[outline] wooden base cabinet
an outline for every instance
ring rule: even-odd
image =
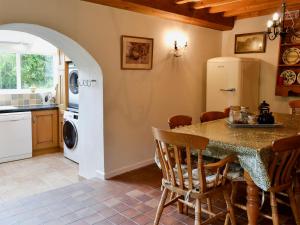
[[[59,110],[59,128],[58,126],[59,132],[59,138],[58,136],[59,142],[59,146],[61,150],[62,152],[64,147],[63,132],[63,128],[64,120],[63,115],[64,117],[64,112],[63,110]]]
[[[34,156],[49,153],[55,152],[59,151],[58,144],[58,110],[54,110],[33,111],[32,114],[32,132],[33,154]]]

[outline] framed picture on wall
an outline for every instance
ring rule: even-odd
[[[266,36],[265,32],[257,32],[257,33],[237,34],[235,36],[235,54],[254,53],[264,53],[266,49]]]
[[[128,36],[123,35],[122,37],[121,35],[121,69],[126,70],[150,70],[152,69],[153,61],[153,46],[154,40],[151,38],[138,37]]]

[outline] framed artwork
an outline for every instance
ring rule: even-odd
[[[151,38],[137,37],[127,36],[123,35],[122,37],[121,35],[121,69],[126,70],[150,70],[152,69],[153,61],[153,46],[154,40]]]
[[[252,53],[264,53],[266,49],[266,36],[265,32],[257,32],[259,33],[255,33],[239,34],[235,35],[235,54]]]

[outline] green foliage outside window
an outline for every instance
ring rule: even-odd
[[[21,88],[23,89],[27,89],[32,87],[41,88],[49,88],[53,87],[53,57],[51,56],[38,55],[28,54],[23,54],[25,55],[21,55]]]
[[[33,87],[41,89],[45,89],[52,88],[54,84],[54,80],[53,75],[54,74],[53,67],[53,56],[49,56],[33,54],[27,54],[5,53],[0,53],[0,89],[17,89],[21,86],[21,89],[29,89]],[[20,67],[16,64],[19,59],[21,63]],[[16,78],[20,75],[20,79]]]
[[[10,53],[3,53],[5,54],[0,54],[0,89],[15,89],[17,88],[16,69],[16,54]]]

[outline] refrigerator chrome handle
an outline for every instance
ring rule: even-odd
[[[220,89],[220,91],[233,92],[237,91],[236,90],[235,88],[230,88],[228,89]]]

